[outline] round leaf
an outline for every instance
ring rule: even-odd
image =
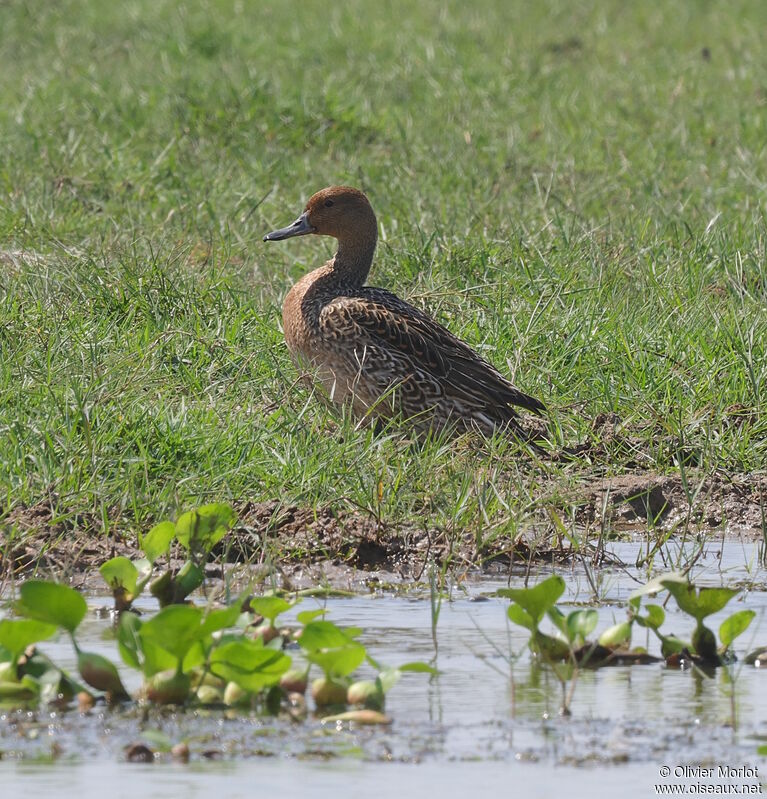
[[[170,521],[164,521],[152,528],[146,536],[144,536],[141,542],[141,547],[150,563],[154,564],[158,558],[167,553],[171,542],[176,532],[176,525]]]
[[[500,589],[496,594],[512,599],[522,607],[534,620],[535,626],[539,623],[546,611],[554,605],[565,590],[565,580],[559,575],[553,575],[530,588],[514,588]]]
[[[58,628],[52,624],[32,619],[13,620],[5,619],[0,622],[0,645],[9,651],[14,662],[18,657],[29,645],[48,638],[55,634]]]
[[[79,626],[87,611],[87,606],[85,600],[79,592],[67,586],[53,582],[38,580],[28,580],[22,584],[19,592],[20,598],[15,607],[17,612],[24,617],[54,624],[65,629],[71,633]]]
[[[726,619],[722,623],[719,628],[719,637],[722,644],[727,649],[734,640],[748,628],[756,614],[754,610],[742,610],[732,614]]]

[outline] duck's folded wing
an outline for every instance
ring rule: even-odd
[[[388,363],[397,363],[403,380],[410,372],[423,374],[440,385],[444,393],[469,402],[476,407],[501,407],[518,406],[537,413],[546,410],[543,403],[517,389],[489,363],[432,318],[394,295],[379,289],[367,289],[369,297],[339,297],[321,310],[319,322],[326,340],[336,339],[347,351],[352,345],[359,354],[368,348],[374,351],[386,351]]]

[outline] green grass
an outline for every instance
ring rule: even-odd
[[[541,485],[640,468],[667,473],[683,462],[704,472],[764,470],[767,457],[767,221],[767,65],[761,40],[767,9],[762,1],[625,3],[618,0],[538,3],[358,0],[349,3],[129,2],[12,0],[0,9],[0,505],[33,504],[55,492],[62,514],[89,513],[97,529],[136,528],[198,500],[282,498],[287,502],[369,508],[384,519],[486,535],[513,533],[530,522]],[[601,462],[530,466],[512,443],[444,442],[407,448],[395,432],[377,437],[332,414],[298,385],[280,331],[280,303],[291,282],[332,253],[330,240],[305,239],[271,247],[260,242],[264,232],[292,221],[312,191],[334,182],[366,189],[380,218],[381,242],[371,279],[424,306],[549,406],[559,444],[585,441],[597,416],[616,413],[632,446],[609,443]]]

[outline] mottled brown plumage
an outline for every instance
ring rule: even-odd
[[[305,234],[331,235],[338,240],[338,251],[332,259],[297,282],[286,296],[283,308],[283,323],[287,346],[300,368],[308,370],[334,403],[348,403],[359,417],[388,419],[397,416],[407,419],[420,432],[449,428],[458,432],[476,429],[487,435],[506,428],[526,438],[518,423],[514,405],[538,413],[546,409],[540,401],[518,390],[493,366],[429,316],[385,289],[364,286],[373,258],[377,240],[377,221],[365,194],[351,187],[329,187],[313,195],[301,216],[292,225],[267,235],[264,240],[279,240]]]

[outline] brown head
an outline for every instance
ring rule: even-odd
[[[372,240],[373,247],[377,236],[377,224],[375,215],[367,198],[362,192],[354,188],[343,186],[332,186],[319,191],[310,198],[303,213],[288,227],[274,231],[264,236],[264,241],[276,241],[308,234],[327,235],[338,239],[341,244],[368,243]]]

